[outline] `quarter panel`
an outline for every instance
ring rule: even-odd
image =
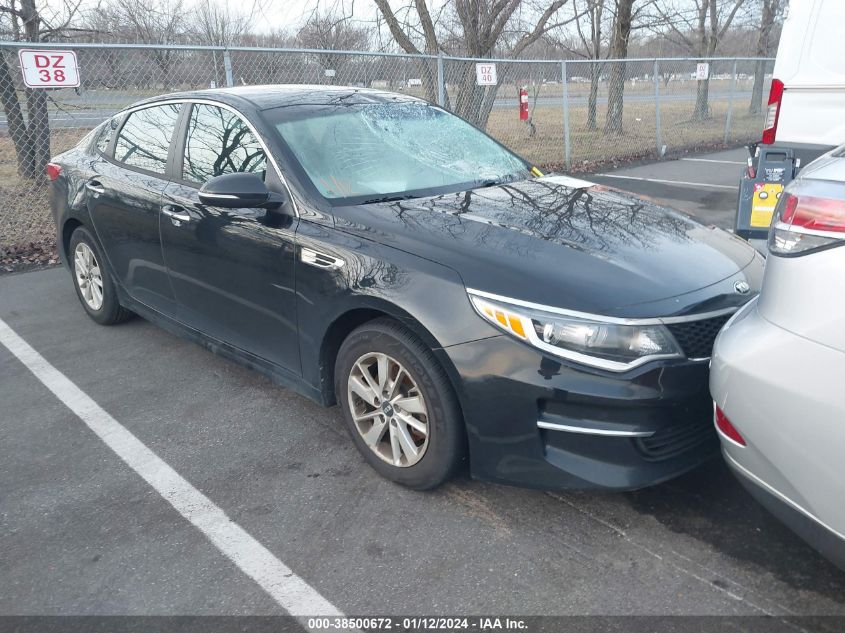
[[[821,344],[845,352],[845,294],[835,290],[842,287],[845,276],[845,246],[839,246],[818,252],[796,257],[786,257],[770,256],[766,266],[758,309],[766,319],[787,330]]]
[[[65,265],[69,264],[62,239],[64,228],[68,221],[74,220],[91,228],[92,224],[87,207],[87,192],[84,186],[87,181],[95,172],[98,158],[86,152],[81,145],[52,158],[51,161],[60,165],[62,169],[60,176],[50,184],[50,205],[52,217],[56,227],[57,243],[60,258]]]

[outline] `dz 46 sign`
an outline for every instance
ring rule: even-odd
[[[76,87],[80,85],[77,61],[75,52],[67,50],[40,50],[20,49],[19,54],[19,59],[25,86],[32,88],[59,87]]]

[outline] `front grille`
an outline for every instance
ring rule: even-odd
[[[710,420],[706,417],[700,421],[690,424],[677,425],[663,428],[650,437],[636,438],[635,443],[637,448],[644,458],[651,461],[658,461],[671,458],[706,443],[713,443],[714,450],[718,444],[718,440],[713,425]]]
[[[711,356],[713,346],[716,336],[732,315],[728,314],[707,319],[670,324],[667,327],[681,347],[687,358],[706,358]]]

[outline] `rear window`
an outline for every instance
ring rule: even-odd
[[[122,128],[116,142],[114,159],[126,165],[159,174],[165,174],[168,155],[176,123],[180,112],[181,104],[168,104],[161,106],[156,106],[136,111],[130,114]]]

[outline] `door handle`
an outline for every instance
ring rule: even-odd
[[[85,183],[85,188],[91,192],[97,194],[105,194],[105,189],[98,180],[92,180]]]
[[[178,223],[191,221],[191,216],[186,212],[184,208],[176,205],[164,205],[161,209],[162,213],[170,217],[174,224],[178,226]]]

